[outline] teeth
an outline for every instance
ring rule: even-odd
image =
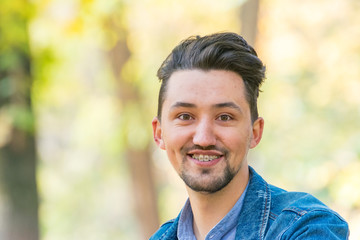
[[[219,157],[220,156],[214,155],[207,155],[197,154],[193,154],[192,157],[193,158],[198,160],[202,162],[207,162],[215,159]]]

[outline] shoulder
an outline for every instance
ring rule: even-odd
[[[170,220],[161,225],[161,227],[151,236],[149,240],[172,239],[175,239],[177,226],[177,219],[174,219]],[[172,235],[172,238],[171,237]]]
[[[280,188],[270,185],[272,208],[276,211],[289,210],[294,209],[294,211],[299,211],[299,215],[303,211],[310,211],[316,209],[330,210],[326,205],[316,198],[309,193],[299,192],[289,192]]]
[[[347,239],[349,232],[348,225],[344,219],[336,212],[332,210],[319,200],[310,194],[301,192],[289,192],[273,186],[270,186],[271,194],[271,209],[269,219],[269,231],[271,232],[276,231],[282,238],[280,239]]]
[[[289,192],[277,187],[270,185],[271,199],[271,209],[275,214],[279,214],[285,211],[292,212],[300,216],[302,216],[310,212],[328,212],[332,214],[338,218],[343,220],[343,218],[336,212],[332,210],[322,202],[309,193],[299,192]]]

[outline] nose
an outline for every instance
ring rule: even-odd
[[[216,137],[214,133],[214,127],[211,123],[211,121],[204,119],[205,120],[201,120],[196,126],[195,132],[193,138],[193,143],[196,145],[202,146],[203,147],[212,146],[216,144]]]

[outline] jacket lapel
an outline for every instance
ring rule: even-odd
[[[261,176],[256,173],[251,167],[249,167],[250,173],[250,180],[248,188],[245,197],[242,209],[238,221],[238,225],[236,231],[236,239],[264,239],[264,236],[269,216],[270,210],[271,199],[271,195],[269,186]]]

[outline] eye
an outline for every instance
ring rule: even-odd
[[[177,118],[184,121],[192,120],[193,118],[190,114],[184,113],[179,115],[178,116]]]
[[[226,114],[221,114],[223,115],[220,115],[217,119],[221,121],[229,121],[233,119],[230,115]]]

